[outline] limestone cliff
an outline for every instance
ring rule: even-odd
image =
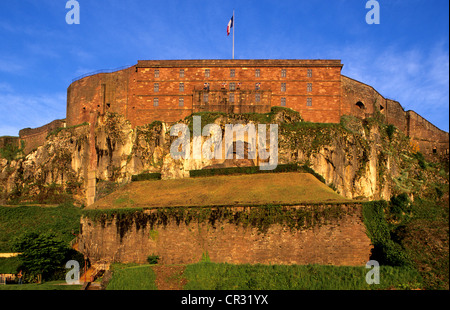
[[[90,131],[89,124],[57,129],[48,135],[45,144],[25,157],[17,156],[15,160],[0,159],[0,181],[1,199],[10,201],[57,202],[71,195],[79,204],[85,203],[89,161],[94,162],[96,169],[97,191],[103,191],[131,181],[133,175],[156,172],[161,173],[163,179],[189,177],[189,170],[222,165],[251,165],[258,164],[259,159],[251,161],[204,159],[174,160],[170,154],[170,146],[177,137],[170,136],[170,124],[159,122],[133,128],[125,118],[118,114],[109,113],[98,117],[94,130]],[[291,163],[306,164],[325,179],[325,183],[347,198],[387,199],[401,191],[413,195],[420,192],[434,190],[433,185],[437,178],[446,183],[447,174],[430,165],[423,166],[424,161],[414,150],[408,138],[394,127],[374,118],[363,120],[348,116],[343,117],[340,124],[304,123],[299,114],[289,109],[276,108],[267,114],[246,114],[202,113],[202,127],[207,124],[216,123],[224,132],[225,124],[278,124],[279,143],[278,164]],[[192,128],[192,116],[180,121]],[[95,154],[90,153],[90,143],[95,143]],[[90,132],[94,133],[95,137],[90,137]],[[202,143],[208,138],[203,136]]]

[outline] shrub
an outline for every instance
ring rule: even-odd
[[[190,177],[194,177],[213,176],[222,175],[245,174],[270,173],[274,173],[289,172],[299,171],[298,165],[294,164],[284,164],[278,165],[275,169],[271,170],[260,170],[259,166],[240,167],[218,168],[212,169],[190,170]]]
[[[394,133],[395,133],[396,127],[393,125],[391,124],[386,127],[386,133],[390,141],[391,141]]]
[[[410,266],[411,262],[408,256],[401,246],[392,240],[388,224],[385,217],[385,211],[390,207],[386,201],[374,201],[372,202],[367,202],[363,204],[363,211],[364,221],[367,231],[367,233],[374,247],[371,259],[375,259],[381,264],[386,264],[392,266]]]
[[[159,256],[157,255],[151,254],[153,255],[149,255],[147,258],[147,262],[150,264],[157,264],[159,260]]]
[[[153,180],[160,180],[161,178],[161,173],[144,173],[137,175],[133,175],[132,178],[132,182],[138,181]]]

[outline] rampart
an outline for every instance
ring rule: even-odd
[[[67,126],[65,120],[56,120],[43,126],[34,129],[28,128],[23,129],[19,131],[20,140],[25,142],[25,146],[24,153],[27,154],[38,147],[44,144],[46,138],[49,133],[54,130],[58,128]]]
[[[18,147],[20,146],[19,139],[19,137],[7,136],[1,136],[0,139],[0,148],[3,148],[9,145],[15,146]]]
[[[371,86],[341,75],[342,64],[340,60],[260,60],[141,60],[134,66],[113,72],[105,72],[83,77],[73,82],[67,89],[67,127],[89,122],[91,113],[102,116],[107,112],[114,112],[125,116],[131,123],[133,127],[147,124],[157,120],[169,123],[177,122],[195,112],[254,113],[268,113],[273,106],[283,106],[299,112],[305,122],[339,123],[342,115],[352,115],[363,119],[378,113],[384,115],[387,123],[394,125],[404,133],[411,137],[412,141],[423,154],[429,158],[435,155],[449,155],[449,134],[439,129],[413,111],[405,111],[399,102],[385,98]],[[20,135],[21,140],[26,142],[26,153],[43,143],[48,131],[61,125],[52,123],[39,128],[21,130]]]
[[[215,209],[200,208],[195,212],[201,212],[201,216],[194,219],[180,216],[170,217],[170,209],[157,216],[155,210],[138,211],[134,214],[119,214],[112,218],[100,215],[96,218],[82,217],[79,244],[80,251],[89,257],[92,262],[129,262],[144,263],[149,255],[159,255],[161,264],[184,264],[195,263],[205,259],[215,262],[262,264],[326,264],[363,266],[370,258],[372,245],[366,234],[365,226],[362,219],[362,206],[357,204],[348,205],[298,206],[283,207],[284,213],[297,209],[305,218],[304,226],[294,228],[288,223],[274,223],[264,228],[260,226],[270,220],[271,214],[262,214],[260,218],[252,216],[252,220],[246,224],[235,221],[251,211],[251,208],[260,211],[259,207],[228,207],[226,211],[221,211],[219,207]]]
[[[353,115],[362,118],[370,116],[377,112],[385,116],[385,120],[387,124],[392,124],[405,134],[410,137],[412,141],[423,154],[429,158],[435,155],[448,156],[449,152],[449,133],[441,130],[412,110],[405,111],[399,102],[385,98],[376,91],[373,87],[347,77],[342,75],[342,96],[343,106],[347,108],[343,114]]]

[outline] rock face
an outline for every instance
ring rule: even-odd
[[[253,159],[213,159],[174,159],[170,153],[170,147],[178,137],[170,135],[171,125],[159,122],[133,128],[120,114],[109,113],[98,117],[92,139],[88,124],[56,130],[47,137],[45,144],[25,157],[18,156],[15,160],[0,159],[0,198],[3,202],[16,200],[29,201],[56,199],[55,193],[72,196],[80,204],[85,204],[88,163],[94,159],[96,164],[95,175],[98,184],[105,183],[120,184],[130,182],[132,176],[144,173],[161,173],[163,179],[189,177],[189,170],[217,167],[248,165],[257,165],[265,161],[257,156]],[[293,163],[306,164],[322,177],[328,185],[347,198],[364,197],[370,199],[388,199],[399,191],[418,191],[426,184],[420,181],[410,183],[415,174],[426,180],[419,170],[409,139],[396,129],[388,131],[386,125],[375,119],[360,120],[354,117],[343,117],[340,124],[304,123],[297,112],[288,109],[278,108],[267,114],[252,114],[230,115],[219,113],[202,113],[202,129],[207,124],[214,124],[223,132],[220,139],[224,142],[225,124],[253,124],[257,127],[259,123],[278,125],[278,164]],[[195,148],[192,136],[193,121],[191,116],[182,121],[191,132],[190,147]],[[248,154],[253,145],[244,134],[244,153]],[[95,153],[90,152],[90,140],[95,144]],[[202,146],[210,137],[201,137]],[[269,147],[269,133],[265,139]],[[222,150],[223,155],[230,150]],[[237,136],[233,141],[241,140]]]

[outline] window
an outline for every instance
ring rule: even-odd
[[[286,83],[281,83],[281,90],[282,92],[286,92]]]
[[[180,78],[184,78],[185,74],[185,73],[184,69],[180,69],[180,70],[179,74]]]
[[[154,76],[155,78],[159,78],[159,69],[155,69],[154,72]]]
[[[307,77],[312,77],[312,69],[307,69]]]
[[[255,102],[260,102],[261,100],[261,94],[260,93],[256,93],[255,96]]]
[[[260,90],[261,84],[262,83],[256,83],[255,86],[255,90]]]
[[[229,101],[230,103],[234,103],[235,101],[235,94],[234,93],[230,93],[229,96]]]
[[[281,77],[285,78],[286,76],[286,69],[282,69],[281,72]]]
[[[184,105],[184,99],[185,98],[181,97],[179,99],[179,107],[183,107]]]
[[[154,92],[159,92],[159,83],[154,83]]]
[[[159,106],[159,99],[158,98],[154,98],[153,101],[153,106],[155,107]]]
[[[205,77],[210,77],[210,69],[205,69]]]
[[[230,82],[229,86],[229,90],[232,91],[234,91],[236,88],[236,83],[232,82]]]
[[[179,83],[179,90],[180,92],[184,92],[184,83],[180,82],[182,83]]]
[[[235,69],[230,69],[230,77],[235,77]]]
[[[307,92],[312,92],[312,83],[307,83]]]
[[[307,98],[307,102],[306,105],[308,106],[312,106],[312,98]]]
[[[260,77],[260,69],[256,69],[255,72],[255,77]]]
[[[286,106],[286,98],[284,97],[281,98],[280,106]]]
[[[208,93],[204,93],[203,96],[203,102],[207,103],[209,98]]]

